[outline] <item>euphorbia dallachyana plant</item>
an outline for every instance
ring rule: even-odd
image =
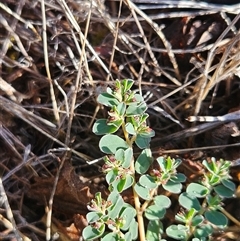
[[[102,170],[105,174],[110,193],[107,199],[103,199],[101,193],[96,193],[95,198],[88,205],[89,212],[86,217],[89,225],[82,231],[83,240],[101,239],[103,241],[127,240],[154,241],[165,240],[161,236],[172,238],[176,240],[208,240],[215,227],[223,229],[229,224],[224,211],[222,202],[224,198],[233,197],[235,190],[235,186],[229,175],[230,161],[217,161],[213,158],[211,162],[203,161],[203,165],[206,170],[202,180],[198,183],[190,183],[182,193],[182,183],[186,181],[185,175],[176,171],[182,160],[167,157],[158,157],[155,161],[153,159],[150,147],[150,142],[155,133],[148,125],[147,105],[141,95],[131,90],[134,80],[125,79],[121,81],[117,80],[113,88],[108,87],[106,91],[98,96],[97,101],[109,109],[107,119],[98,119],[93,126],[93,132],[97,135],[102,135],[99,144],[100,149],[105,155]],[[172,205],[169,197],[158,192],[160,186],[170,193],[179,194],[179,202],[181,209],[176,215],[176,223],[165,228],[161,221],[165,216],[167,209]],[[123,190],[132,189],[133,199],[133,205],[125,202],[122,195]],[[140,148],[138,156],[134,155],[133,149]],[[156,160],[156,164],[152,165]]]

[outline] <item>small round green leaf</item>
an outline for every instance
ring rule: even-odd
[[[136,100],[136,102],[141,102],[145,100],[143,98],[142,95],[138,94],[135,94],[134,96]]]
[[[123,149],[127,149],[129,147],[128,145],[123,139],[116,135],[110,134],[106,134],[108,135],[103,136],[100,141],[99,144],[100,150],[105,153],[108,154],[112,154],[116,153],[117,150],[122,148]]]
[[[148,130],[143,131],[139,131],[139,133],[138,133],[141,137],[146,138],[150,138],[155,136],[155,131],[149,128]]]
[[[235,192],[236,188],[235,182],[234,184],[232,181],[231,181],[227,179],[224,179],[221,181],[224,186],[231,190]]]
[[[124,241],[132,241],[132,236],[130,232],[128,232],[124,234]]]
[[[111,185],[110,185],[113,191],[116,191],[120,193],[125,190],[132,186],[132,185],[134,181],[133,177],[129,174],[124,175],[126,176],[121,177],[117,176],[113,182],[111,182]]]
[[[173,225],[169,226],[166,230],[166,232],[168,236],[177,240],[188,240],[186,239],[188,235],[188,228],[184,226],[179,224],[180,225]]]
[[[134,181],[134,179],[132,175],[128,174],[126,176],[126,182],[124,186],[123,190],[125,190],[132,186]]]
[[[127,123],[126,126],[126,131],[131,135],[136,135],[136,132],[132,123]]]
[[[131,162],[133,159],[133,152],[132,148],[129,148],[125,150],[123,149],[118,149],[115,154],[115,159],[119,162],[120,162],[122,167],[127,169],[128,168],[130,167]]]
[[[135,190],[140,197],[145,200],[150,200],[151,198],[150,194],[150,190],[149,189],[142,186],[138,183],[136,183],[134,187]]]
[[[124,79],[124,81],[123,79],[121,83],[123,87],[123,91],[125,92],[129,90],[130,90],[134,83],[134,80],[130,79]]]
[[[119,102],[115,97],[115,96],[105,92],[106,93],[102,93],[98,96],[97,100],[99,104],[100,103],[101,104],[109,107],[116,106],[120,103]]]
[[[186,176],[185,175],[181,173],[179,173],[175,174],[175,175],[171,177],[171,180],[175,182],[185,182],[186,180]]]
[[[110,233],[109,233],[102,238],[101,241],[120,241],[119,235],[116,233],[112,232]]]
[[[124,161],[125,155],[124,149],[118,149],[115,154],[114,157],[115,155],[116,160],[120,162],[121,163],[125,162]]]
[[[205,218],[211,223],[219,227],[220,228],[225,228],[227,226],[228,222],[228,220],[226,216],[220,212],[219,211],[211,210],[210,210],[205,212]]]
[[[88,240],[92,240],[102,236],[105,230],[105,226],[103,223],[98,229],[91,227],[93,226],[88,226],[83,229],[82,235],[83,239],[87,241]]]
[[[149,221],[147,228],[146,236],[146,240],[149,241],[157,241],[161,240],[161,235],[163,232],[163,226],[160,220],[153,220]]]
[[[108,217],[112,219],[116,219],[114,218],[118,217],[119,213],[123,207],[124,205],[124,201],[120,195],[119,193],[115,192],[111,192],[108,198],[108,202],[109,201],[113,204],[107,209],[108,211]]]
[[[142,136],[139,134],[138,134],[136,139],[135,142],[137,146],[141,149],[149,148],[150,144],[151,138],[146,138]]]
[[[129,228],[129,232],[131,233],[132,240],[136,240],[138,236],[138,224],[135,219],[132,219],[132,223],[131,221]]]
[[[141,154],[138,157],[135,163],[135,171],[140,174],[144,174],[149,168],[152,163],[153,159],[152,160],[152,155],[151,150],[147,148],[147,149],[142,150]]]
[[[88,214],[87,212],[86,218],[88,222],[89,223],[93,223],[99,220],[102,215],[101,213],[93,212],[89,212]]]
[[[126,108],[126,104],[122,102],[118,104],[116,110],[117,108],[117,111],[119,115],[119,116],[123,116],[125,114]]]
[[[129,168],[131,164],[131,163],[133,160],[133,149],[131,148],[127,148],[129,149],[125,150],[124,155],[124,160],[122,164],[122,167],[125,168]]]
[[[161,219],[165,216],[166,212],[166,209],[165,208],[161,208],[158,206],[154,204],[154,205],[149,206],[144,213],[145,217],[149,220],[157,220]]]
[[[176,193],[176,194],[180,193],[182,188],[182,184],[181,183],[177,183],[170,180],[167,182],[168,183],[162,185],[164,189],[172,193]]]
[[[136,210],[132,207],[127,207],[127,209],[126,207],[122,213],[121,213],[120,217],[124,219],[124,224],[121,228],[121,230],[127,231],[129,228],[132,221],[136,215]]]
[[[202,223],[204,221],[204,217],[201,215],[195,215],[197,216],[193,217],[191,224],[192,222],[192,226],[196,226],[195,227]]]
[[[196,183],[190,183],[187,188],[186,191],[189,195],[194,196],[200,198],[202,198],[206,196],[209,192],[208,188],[207,188],[204,186],[200,184]]]
[[[195,237],[200,239],[201,240],[206,240],[203,238],[209,237],[209,235],[211,235],[213,231],[213,230],[212,226],[208,224],[203,224],[205,225],[201,225],[199,226],[195,229],[194,234]]]
[[[210,195],[209,194],[206,198],[208,206],[212,208],[210,209],[218,210],[216,209],[221,209],[222,203],[222,198],[218,195],[213,195],[215,196]]]
[[[155,196],[154,199],[154,203],[160,208],[169,208],[171,204],[171,200],[166,196],[162,195],[157,195],[159,196]]]
[[[126,183],[126,180],[128,179],[124,178],[119,178],[118,180],[117,187],[117,191],[120,193],[123,191]],[[113,184],[114,186],[114,183]]]
[[[110,184],[117,178],[118,174],[118,170],[113,169],[109,171],[106,176],[106,180],[108,184]]]
[[[128,106],[128,108],[126,110],[126,116],[141,115],[147,110],[147,106],[145,102],[142,102],[138,103],[134,103]]]
[[[216,186],[215,185],[214,190],[219,196],[229,198],[233,197],[233,196],[235,192],[234,190],[230,189],[227,187],[221,184]]]
[[[161,156],[157,158],[157,161],[161,169],[164,173],[172,172],[174,170],[181,164],[181,160],[179,159],[175,159],[177,160],[170,158],[172,157],[168,157],[166,158],[162,156]]]
[[[212,159],[211,162],[209,162],[205,160],[203,160],[202,165],[203,163],[203,167],[204,165],[208,171],[212,173],[215,173],[216,168],[216,164],[215,159]]]
[[[157,158],[157,161],[162,171],[165,172],[166,170],[165,166],[166,164],[166,159],[162,156],[161,156]]]
[[[112,192],[116,192],[120,193],[118,190],[118,186],[120,181],[121,181],[118,175],[115,180],[112,182],[111,183],[109,187],[109,190]]]
[[[120,125],[118,126],[117,126],[113,124],[107,123],[107,119],[100,119],[96,121],[93,126],[92,130],[94,134],[98,135],[102,135],[110,133],[114,133],[119,129]]]
[[[188,210],[190,210],[192,208],[196,210],[196,211],[200,211],[201,210],[201,206],[197,198],[185,192],[183,193],[179,196],[179,201],[180,205],[187,209]]]
[[[142,175],[139,180],[139,184],[144,187],[149,189],[153,189],[157,187],[157,182],[156,184],[155,179],[151,176],[147,174],[146,175]]]

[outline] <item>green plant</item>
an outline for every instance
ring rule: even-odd
[[[106,180],[109,185],[110,194],[106,201],[102,198],[101,193],[96,193],[95,199],[91,201],[88,207],[90,211],[86,217],[89,224],[83,231],[83,239],[88,240],[93,240],[101,237],[103,241],[122,240],[140,240],[157,241],[162,239],[163,234],[178,240],[207,240],[214,227],[223,228],[227,226],[228,219],[223,213],[224,209],[222,202],[224,198],[232,197],[235,191],[235,185],[230,180],[229,172],[230,162],[212,159],[211,162],[203,161],[203,165],[206,170],[203,179],[198,183],[191,183],[187,186],[186,191],[182,193],[182,183],[186,181],[185,175],[178,173],[177,169],[182,160],[162,157],[156,159],[157,165],[153,165],[153,160],[149,142],[155,133],[147,124],[147,106],[142,96],[130,90],[134,81],[126,79],[121,81],[116,80],[114,88],[107,88],[107,92],[99,95],[97,100],[101,104],[110,108],[107,119],[98,119],[93,126],[93,132],[97,135],[103,135],[99,143],[100,150],[106,154],[102,169],[106,176]],[[159,186],[171,193],[179,194],[179,203],[182,209],[176,216],[176,224],[169,226],[165,231],[161,221],[164,217],[171,204],[170,198],[164,195],[158,194]],[[134,205],[125,202],[121,194],[128,189],[132,189]],[[136,146],[142,150],[136,158],[133,151]]]

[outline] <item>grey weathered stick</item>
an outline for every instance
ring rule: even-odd
[[[197,135],[206,131],[212,129],[225,123],[233,121],[233,122],[238,121],[240,121],[240,110],[221,116],[214,117],[212,116],[191,116],[186,119],[191,122],[198,121],[203,121],[208,122],[210,123],[205,123],[177,132],[167,136],[160,139],[161,142],[165,142],[169,141],[173,139],[176,140],[193,136]]]
[[[190,116],[186,119],[190,122],[198,121],[201,122],[222,122],[239,121],[240,119],[240,110],[234,112],[232,112],[222,116]]]
[[[239,3],[231,5],[221,4],[212,4],[207,2],[199,1],[196,3],[195,1],[183,0],[175,1],[177,0],[170,0],[166,1],[158,0],[133,0],[133,2],[138,3],[154,3],[155,9],[159,8],[159,6],[162,8],[175,8],[179,10],[180,9],[184,9],[188,8],[195,9],[205,9],[209,11],[214,11],[212,10],[219,12],[224,11],[230,13],[235,14],[239,13],[239,8],[240,10]],[[144,5],[145,7],[147,6],[145,5]]]

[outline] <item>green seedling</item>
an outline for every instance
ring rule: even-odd
[[[104,241],[129,241],[133,240],[148,241],[163,241],[163,235],[178,240],[186,241],[190,240],[197,241],[208,240],[215,228],[224,229],[229,224],[223,208],[223,199],[233,197],[235,190],[235,184],[230,180],[229,171],[231,162],[222,160],[217,161],[213,158],[211,162],[203,161],[205,171],[202,180],[198,183],[190,183],[183,192],[182,185],[186,180],[186,176],[176,170],[181,164],[181,160],[168,157],[159,157],[153,160],[150,144],[151,139],[156,134],[148,125],[147,105],[141,95],[131,90],[134,80],[125,79],[121,81],[117,80],[113,88],[107,88],[107,92],[99,94],[97,101],[104,106],[108,107],[108,119],[98,119],[91,130],[97,135],[102,135],[99,144],[100,149],[105,155],[102,170],[105,174],[110,193],[107,200],[103,199],[101,193],[96,193],[95,198],[88,205],[89,212],[86,217],[89,224],[83,231],[82,235],[84,240],[100,239]],[[175,217],[177,223],[165,228],[161,221],[165,216],[171,204],[171,198],[159,193],[159,187],[168,192],[179,195],[178,201],[181,208]],[[123,200],[122,193],[130,188],[134,201],[133,206]],[[135,148],[141,149],[138,156],[134,155]],[[157,165],[153,165],[154,160]]]

